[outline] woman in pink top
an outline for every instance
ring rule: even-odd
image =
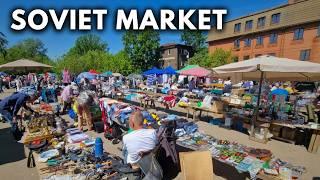
[[[76,87],[75,83],[71,83],[73,84],[66,86],[63,90],[61,94],[61,98],[63,102],[63,109],[62,113],[63,113],[68,109],[66,108],[70,109],[71,107],[71,102],[73,95],[73,91]]]

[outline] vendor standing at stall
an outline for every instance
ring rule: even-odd
[[[17,121],[17,115],[19,111],[22,107],[33,112],[32,108],[27,104],[31,103],[35,101],[37,97],[34,93],[29,95],[24,93],[18,92],[7,97],[1,101],[0,102],[0,112],[2,116],[6,121],[11,123],[11,130],[16,140],[18,140],[21,138],[21,134],[18,132]]]
[[[189,81],[188,86],[188,88],[191,93],[193,89],[195,89],[196,84],[194,78],[193,78]]]

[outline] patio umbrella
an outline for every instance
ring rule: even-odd
[[[89,72],[82,72],[84,73],[80,73],[77,77],[77,82],[81,82],[79,81],[83,78],[87,78],[88,80],[92,80],[96,78],[96,74],[93,74]]]
[[[205,77],[211,74],[211,71],[208,70],[204,68],[200,67],[196,67],[189,69],[180,71],[179,74],[182,75],[192,76],[201,77]]]
[[[225,65],[219,67],[213,68],[214,73],[220,76],[224,76],[224,77],[228,76],[235,75],[239,77],[243,80],[261,80],[261,74],[263,74],[263,78],[268,80],[275,81],[312,81],[320,79],[320,64],[310,62],[294,60],[285,58],[281,58],[272,56],[269,56],[261,56],[248,60],[238,62]]]
[[[97,75],[97,74],[101,74],[100,73],[93,69],[91,69],[90,68],[89,73]]]
[[[188,70],[193,68],[200,67],[199,65],[187,65],[187,66],[177,71],[177,73],[180,73],[182,71]]]
[[[122,74],[118,73],[112,73],[112,76],[117,77],[119,77],[124,76]]]
[[[258,117],[258,111],[260,103],[261,90],[263,79],[272,80],[276,80],[285,81],[289,80],[296,81],[311,81],[320,80],[320,64],[316,63],[295,60],[265,55],[266,56],[261,56],[248,60],[229,64],[214,68],[213,69],[214,73],[221,76],[227,76],[234,75],[244,80],[260,80],[259,89],[257,105],[255,111],[255,115],[251,122],[251,131],[253,132],[254,128],[254,124]]]
[[[143,79],[143,76],[139,74],[131,74],[126,77],[129,79]]]
[[[0,68],[1,70],[14,71],[33,71],[44,70],[42,71],[48,70],[52,68],[52,66],[45,64],[41,63],[26,59],[21,59],[19,60],[18,60],[1,65]]]
[[[112,76],[112,72],[111,71],[107,71],[101,74],[98,75],[100,76],[107,77]]]
[[[6,76],[7,74],[8,73],[2,72],[0,72],[0,76]]]

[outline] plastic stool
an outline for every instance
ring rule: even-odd
[[[42,148],[46,145],[47,145],[47,141],[45,140],[46,141],[42,141],[38,144],[34,144],[30,143],[27,147],[29,148],[29,153],[27,161],[27,167],[30,168],[34,167],[36,166],[33,154],[33,150],[34,151],[38,150]],[[32,162],[32,166],[31,164]]]

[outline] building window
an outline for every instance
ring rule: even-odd
[[[234,48],[238,49],[239,47],[240,49],[240,40],[238,39],[234,41]]]
[[[264,27],[265,25],[265,19],[267,18],[263,17],[262,17],[258,18],[258,20],[257,27],[260,28]]]
[[[270,35],[270,44],[276,44],[277,42],[278,35],[275,33],[274,33]]]
[[[271,24],[276,24],[280,22],[280,13],[276,13],[278,14],[273,14],[271,17]]]
[[[170,49],[168,49],[168,55],[172,54],[171,53]]]
[[[262,36],[258,36],[256,40],[256,45],[263,45],[263,37]]]
[[[255,57],[263,56],[262,55],[262,54],[256,54]]]
[[[250,47],[251,45],[251,39],[250,38],[246,38],[245,40],[244,38],[244,46],[246,47]]]
[[[240,32],[241,28],[241,23],[236,23],[238,24],[235,24],[234,28],[234,32]]]
[[[303,39],[304,29],[303,28],[299,28],[295,30],[294,31],[294,40],[299,40]]]
[[[250,57],[249,55],[246,56],[245,57],[244,55],[243,60],[247,60],[251,58]]]
[[[251,30],[253,25],[253,20],[248,20],[250,21],[246,21],[245,28],[246,31]]]
[[[268,53],[269,56],[276,56],[276,53]]]
[[[239,57],[237,56],[236,55],[233,59],[233,62],[238,62],[239,61]]]
[[[301,50],[300,53],[300,59],[301,61],[305,61],[309,60],[310,56],[310,51],[312,50],[308,49],[306,50]]]

